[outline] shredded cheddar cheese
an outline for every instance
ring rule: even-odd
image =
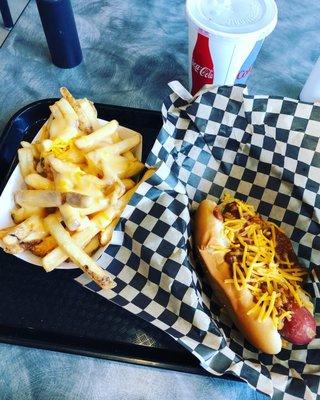
[[[292,261],[286,252],[277,255],[277,231],[283,233],[276,225],[271,222],[263,220],[255,211],[253,207],[227,194],[220,205],[220,209],[224,210],[227,205],[233,203],[237,208],[236,213],[224,212],[224,234],[231,244],[227,251],[230,253],[228,258],[232,273],[232,278],[225,281],[226,284],[233,284],[238,291],[245,289],[250,290],[255,300],[255,305],[248,311],[247,315],[252,315],[261,322],[270,317],[277,328],[281,327],[282,322],[285,318],[290,319],[293,312],[284,309],[282,305],[286,303],[290,296],[300,306],[304,305],[304,300],[301,294],[302,290],[300,286],[306,271],[296,263]],[[219,246],[216,250],[223,253],[223,247]]]
[[[50,147],[45,151],[46,155],[51,154],[60,159],[64,159],[66,156],[66,152],[68,152],[71,148],[75,146],[72,139],[68,140],[63,139],[58,137],[59,138],[54,139],[50,145]]]
[[[78,185],[81,181],[81,179],[86,173],[79,167],[79,162],[73,163],[73,159],[78,155],[79,151],[76,147],[74,143],[75,138],[70,139],[66,139],[58,137],[53,140],[49,139],[43,141],[43,142],[38,144],[38,149],[40,153],[40,159],[44,160],[51,155],[60,160],[66,161],[67,164],[70,163],[70,167],[68,171],[63,171],[60,177],[55,179],[56,190],[62,192],[68,192],[74,190],[74,184]]]

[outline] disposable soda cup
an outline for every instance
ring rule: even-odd
[[[186,10],[189,28],[189,80],[191,93],[195,95],[205,84],[222,85],[244,84],[251,72],[253,64],[262,46],[264,39],[275,29],[278,13],[276,4],[274,0],[186,0]]]
[[[304,101],[305,102],[311,102],[311,103],[320,101],[320,57],[319,57],[310,74],[300,94],[300,100]]]

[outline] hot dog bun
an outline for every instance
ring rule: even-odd
[[[230,267],[224,260],[224,254],[212,251],[212,247],[216,245],[226,245],[226,239],[223,234],[223,222],[214,215],[214,210],[217,206],[215,202],[209,200],[205,200],[201,202],[195,215],[194,230],[194,241],[195,247],[217,300],[224,306],[234,323],[250,343],[265,353],[272,354],[276,354],[281,351],[282,343],[280,334],[274,325],[270,317],[260,322],[251,315],[247,315],[247,312],[255,305],[252,294],[248,289],[238,290],[232,285],[226,285],[224,280],[232,278]]]

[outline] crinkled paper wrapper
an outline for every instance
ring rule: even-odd
[[[320,105],[303,103],[289,98],[247,95],[244,86],[210,88],[194,98],[177,81],[170,84],[173,92],[164,102],[162,111],[164,123],[148,159],[149,164],[158,166],[157,172],[146,182],[141,185],[122,215],[109,246],[98,262],[115,277],[116,289],[104,292],[84,275],[76,279],[83,285],[142,318],[170,335],[199,359],[203,368],[215,375],[231,373],[248,382],[251,386],[275,399],[316,399],[320,394],[320,341],[318,337],[307,346],[296,346],[289,344],[276,356],[261,353],[244,339],[228,318],[211,299],[211,291],[203,279],[201,269],[192,258],[191,239],[192,213],[202,199],[209,198],[218,201],[225,191],[252,204],[262,216],[278,224],[292,240],[295,250],[304,266],[311,271],[307,289],[316,303],[316,318],[319,333],[319,283],[316,270],[320,254],[320,197],[319,193],[320,171]]]

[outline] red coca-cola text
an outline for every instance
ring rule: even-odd
[[[209,79],[213,79],[214,75],[214,73],[213,69],[210,69],[206,67],[203,67],[195,62],[196,61],[192,60],[192,66],[193,70],[197,73],[202,77],[208,78]]]

